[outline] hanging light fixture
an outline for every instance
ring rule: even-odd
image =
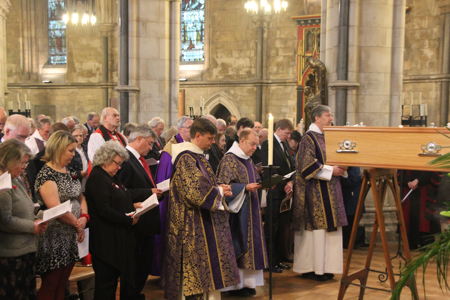
[[[70,8],[66,12],[62,17],[62,19],[66,24],[77,25],[81,24],[82,26],[95,25],[97,20],[95,13],[95,4],[94,0],[69,0],[70,4],[66,7]]]
[[[273,12],[277,14],[281,12],[282,11],[286,11],[288,6],[288,1],[280,0],[275,0],[271,1],[267,0],[249,0],[245,2],[244,7],[248,13],[251,13],[256,14],[260,13],[268,15],[273,13],[271,12]]]

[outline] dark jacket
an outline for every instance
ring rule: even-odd
[[[132,219],[125,214],[134,211],[133,202],[139,202],[144,200],[149,197],[150,193],[149,189],[126,189],[117,177],[112,177],[100,167],[96,165],[93,169],[87,181],[85,193],[89,213],[91,218],[89,224],[90,231],[89,246],[90,253],[106,262],[118,268],[124,275],[133,276],[134,272],[135,237],[133,233]]]
[[[127,150],[130,157],[127,161],[124,162],[121,169],[117,175],[120,179],[126,188],[131,189],[146,189],[149,191],[149,195],[151,195],[151,189],[155,188],[140,162],[131,152]],[[156,234],[160,233],[159,208],[156,207],[140,217],[140,222],[135,226],[136,233],[140,236],[147,236]]]
[[[273,142],[274,146],[273,157],[273,165],[280,167],[273,170],[273,174],[285,175],[295,170],[295,166],[293,161],[292,161],[287,153],[287,145],[288,144],[284,143],[284,152],[279,143],[274,136]],[[288,181],[284,180],[277,185],[274,190],[272,195],[276,199],[283,199],[285,196],[284,188],[287,182]],[[266,166],[268,163],[268,140],[265,140],[261,146],[261,156],[263,165]],[[263,173],[263,178],[268,178],[268,173],[266,168]]]

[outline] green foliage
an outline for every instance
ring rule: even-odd
[[[430,262],[435,262],[437,270],[437,277],[440,288],[444,290],[450,290],[450,286],[448,280],[448,272],[450,253],[450,230],[447,230],[438,235],[435,242],[426,246],[421,249],[423,252],[404,267],[401,273],[402,275],[395,288],[392,295],[391,300],[399,300],[402,289],[407,285],[410,280],[414,280],[414,274],[422,267],[422,278],[424,289],[424,296],[425,294],[425,272]]]

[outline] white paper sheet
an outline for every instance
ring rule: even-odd
[[[284,179],[290,179],[292,175],[293,175],[297,172],[296,171],[292,171],[294,172],[289,173],[285,175],[284,174]]]
[[[12,187],[11,176],[9,172],[5,172],[1,175],[0,176],[0,191],[3,191],[12,189]]]
[[[65,202],[49,209],[43,211],[43,215],[42,219],[39,223],[47,222],[54,219],[59,217],[69,212],[71,212],[72,208],[72,205],[70,201],[65,201]]]
[[[261,198],[261,203],[260,207],[263,208],[267,207],[267,190],[263,189],[262,191]]]
[[[78,242],[78,247],[79,257],[80,259],[88,255],[89,251],[89,228],[85,228],[84,231],[84,239],[82,243]]]
[[[140,216],[144,214],[155,207],[159,205],[158,201],[157,194],[153,194],[143,202],[141,203],[142,205],[142,207],[137,209],[134,215],[135,217]]]
[[[159,189],[163,192],[165,192],[169,190],[170,188],[170,178],[166,180],[157,184],[157,189]]]

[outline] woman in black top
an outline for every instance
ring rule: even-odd
[[[139,202],[144,200],[151,195],[151,189],[139,189],[127,190],[115,176],[124,160],[128,159],[128,153],[124,147],[114,141],[108,141],[98,149],[94,156],[93,163],[94,167],[87,181],[85,193],[90,214],[90,238],[89,245],[95,276],[95,299],[102,300],[115,299],[118,277],[121,279],[120,299],[139,299],[134,287],[134,263],[135,239],[132,226],[139,220],[128,215],[139,206]]]

